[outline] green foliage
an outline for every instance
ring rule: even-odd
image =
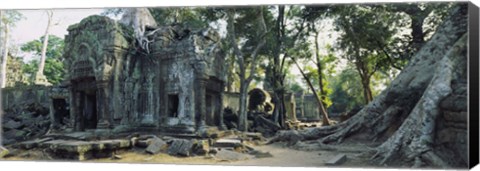
[[[330,83],[332,84],[328,86],[332,89],[332,93],[329,96],[333,103],[328,110],[333,113],[338,113],[348,111],[352,109],[357,106],[363,105],[363,100],[362,87],[360,83],[360,79],[357,72],[354,68],[355,67],[350,65],[345,69],[340,72],[341,73],[334,77],[329,77]]]
[[[49,35],[48,40],[48,44],[46,54],[47,58],[61,59],[62,58],[64,43],[63,39],[60,38],[54,35]],[[31,52],[35,53],[35,55],[39,56],[41,55],[42,45],[43,47],[44,36],[43,36],[39,38],[39,39],[28,42],[22,46],[21,45],[21,50],[27,52]]]
[[[65,70],[63,64],[63,56],[62,58],[64,47],[64,40],[58,37],[53,35],[49,35],[45,64],[44,73],[50,83],[55,84],[60,83],[63,79],[65,74]],[[21,47],[21,50],[25,52],[33,52],[36,57],[40,58],[44,38],[43,36],[38,39],[28,42]],[[38,71],[38,67],[39,61],[37,60],[33,60],[28,63],[24,65],[22,69],[24,73],[31,76]]]
[[[203,12],[204,8],[198,7],[172,7],[170,8],[149,8],[150,11],[155,20],[156,20],[157,24],[162,25],[170,25],[178,23],[180,23],[186,26],[191,29],[199,29],[204,28],[208,26],[208,23],[205,16],[204,18],[201,14]]]
[[[388,45],[384,49],[385,53],[388,53],[391,60],[390,62],[391,66],[401,70],[410,59],[423,45],[423,43],[427,41],[435,31],[438,25],[444,20],[453,4],[450,2],[433,2],[423,3],[419,3],[386,4],[375,6],[375,8],[385,10],[386,13],[393,17],[395,21],[392,26],[397,28],[397,31],[408,29],[416,29],[416,31],[405,32],[403,33],[398,33]],[[420,24],[417,26],[414,24],[416,23]]]

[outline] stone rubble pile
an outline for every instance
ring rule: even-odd
[[[50,118],[49,112],[48,108],[32,100],[27,100],[19,104],[15,105],[11,108],[5,109],[4,114],[2,120],[2,144],[7,145],[17,142],[39,137],[47,133],[51,123]]]
[[[159,137],[154,135],[144,136],[135,136],[130,139],[133,148],[140,149],[144,149],[145,153],[153,155],[160,153],[164,153],[173,156],[184,157],[203,156],[215,159],[221,161],[229,161],[244,160],[254,158],[272,157],[271,153],[256,150],[247,143],[258,142],[266,140],[260,133],[242,133],[237,135],[232,135],[216,139],[191,139],[175,138],[167,136]]]

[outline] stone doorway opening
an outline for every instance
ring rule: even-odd
[[[178,117],[179,100],[179,98],[178,94],[169,94],[168,97],[168,102],[167,100],[168,106],[168,113],[169,117]]]
[[[52,101],[54,113],[54,120],[56,125],[64,125],[67,123],[70,116],[69,113],[69,108],[66,99],[62,99],[58,98],[59,99],[53,99]]]
[[[91,129],[97,129],[98,118],[97,95],[97,91],[95,79],[96,78],[90,77],[79,80],[74,83],[75,86],[77,106],[77,116],[79,119],[77,122],[80,130]]]
[[[209,126],[214,126],[218,125],[218,117],[219,119],[218,112],[218,107],[219,107],[216,101],[218,97],[217,97],[215,93],[211,92],[207,92],[206,97],[205,95],[206,115],[206,124]]]
[[[85,91],[80,93],[82,97],[79,98],[83,99],[80,101],[83,102],[83,106],[80,109],[80,114],[82,114],[83,120],[84,129],[96,129],[98,120],[97,111],[97,103],[95,91],[91,90],[90,91]]]

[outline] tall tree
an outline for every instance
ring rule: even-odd
[[[277,16],[274,22],[275,30],[272,34],[272,45],[270,65],[269,71],[270,75],[267,75],[267,79],[274,92],[273,100],[275,104],[274,114],[275,122],[279,123],[282,126],[284,126],[285,108],[284,104],[285,84],[285,78],[287,73],[287,69],[290,62],[295,63],[293,58],[299,58],[299,51],[305,50],[305,43],[299,40],[305,39],[307,25],[306,18],[302,18],[301,6],[290,6],[286,7],[282,5],[279,5],[276,12]],[[326,111],[321,99],[318,99],[320,111],[323,117],[322,121],[324,125],[329,125],[328,113]],[[288,27],[286,26],[291,24],[295,27]],[[312,92],[316,92],[314,88]],[[308,76],[303,78],[308,79]],[[307,80],[308,83],[311,80]],[[293,60],[286,60],[291,59]]]
[[[309,23],[307,28],[308,34],[314,37],[314,59],[313,61],[316,67],[317,73],[315,74],[318,78],[318,86],[320,96],[322,100],[324,106],[328,105],[325,103],[327,96],[326,88],[324,80],[325,80],[324,76],[325,76],[324,72],[326,69],[326,63],[331,62],[332,58],[332,54],[330,53],[332,49],[328,46],[329,55],[325,56],[320,55],[320,44],[319,46],[320,37],[319,35],[322,28],[318,24],[326,19],[327,19],[327,11],[330,10],[328,6],[306,6],[303,11],[302,16]],[[321,58],[327,58],[327,60]]]
[[[0,79],[1,83],[0,87],[3,88],[5,87],[6,83],[6,67],[8,56],[8,35],[9,31],[8,26],[5,21],[4,23],[3,20],[3,12],[4,11],[0,10],[0,20],[4,25],[4,32],[5,36],[3,42],[3,46],[1,68],[1,77]]]
[[[383,47],[390,42],[395,31],[391,26],[394,21],[388,14],[376,10],[370,6],[362,5],[346,5],[338,10],[339,14],[336,21],[336,26],[338,29],[343,31],[339,41],[340,47],[345,52],[344,57],[354,64],[357,71],[361,79],[361,83],[363,88],[364,100],[366,104],[373,100],[371,84],[371,79],[374,74],[388,64],[388,59],[385,53],[381,53]]]
[[[6,67],[8,56],[9,35],[9,30],[10,28],[15,26],[15,23],[23,18],[22,14],[16,11],[12,10],[5,10],[7,11],[0,10],[0,21],[1,19],[0,27],[2,27],[4,35],[3,40],[3,48],[1,68],[1,83],[0,88],[4,88],[6,84],[6,71],[7,65]]]
[[[47,49],[48,43],[49,33],[53,23],[52,22],[53,12],[52,10],[48,10],[46,11],[45,11],[47,15],[47,25],[45,30],[43,43],[41,52],[41,56],[39,65],[38,69],[37,74],[42,75],[43,75],[45,63]]]
[[[245,47],[252,48],[247,46],[251,42],[247,42],[243,47],[239,46],[238,40],[243,37],[237,36],[237,31],[241,30],[246,28],[238,29],[239,25],[239,20],[235,18],[239,14],[236,8],[227,9],[227,24],[227,35],[230,45],[233,49],[234,54],[239,68],[240,85],[239,118],[239,128],[243,131],[247,131],[248,127],[246,106],[247,102],[247,95],[248,87],[254,77],[255,69],[257,65],[259,53],[261,49],[265,46],[266,41],[265,36],[267,32],[267,27],[265,23],[264,14],[264,7],[259,7],[251,9],[241,9],[248,13],[241,16],[244,20],[247,17],[253,17],[255,21],[254,23],[250,23],[247,25],[243,25],[243,27],[250,25],[254,25],[255,26],[256,33],[251,36],[256,36],[256,39],[252,37],[250,39],[255,39],[256,43],[255,43],[253,51],[245,53]],[[247,73],[247,60],[249,60],[250,66],[248,76]]]

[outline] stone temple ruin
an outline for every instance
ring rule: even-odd
[[[224,57],[220,47],[218,34],[212,30],[190,31],[168,26],[160,28],[150,37],[153,41],[150,45],[150,53],[142,53],[137,50],[131,33],[131,29],[107,17],[101,16],[91,16],[68,28],[69,33],[65,39],[65,65],[68,71],[67,81],[71,128],[76,131],[81,131],[87,129],[101,129],[105,128],[158,130],[168,132],[191,133],[211,127],[216,128],[222,128],[222,93],[224,89]]]

